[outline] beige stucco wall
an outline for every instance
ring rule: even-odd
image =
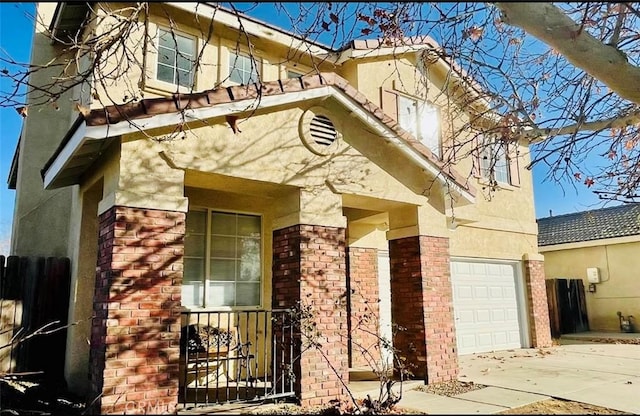
[[[625,315],[633,315],[640,318],[640,286],[638,274],[640,267],[640,237],[636,242],[632,242],[559,250],[545,251],[549,248],[543,247],[545,260],[545,273],[547,279],[555,278],[582,279],[585,287],[586,299],[590,330],[595,331],[611,331],[620,332],[619,320],[616,314],[619,310]],[[596,293],[589,293],[586,269],[591,267],[598,267],[602,283],[596,284]]]
[[[450,237],[452,255],[469,257],[482,256],[513,259],[520,259],[524,253],[537,253],[535,218],[531,172],[523,168],[529,163],[528,147],[520,143],[520,187],[503,186],[496,192],[488,192],[486,185],[471,175],[472,165],[470,156],[455,161],[455,167],[477,190],[476,204],[451,209],[438,193],[429,196],[432,208],[423,208],[420,214],[423,232]],[[297,179],[290,183],[284,175],[297,175],[296,170],[304,163],[315,163],[320,158],[304,156],[306,150],[281,152],[262,155],[260,149],[287,146],[282,139],[266,146],[271,139],[261,131],[253,132],[250,120],[242,120],[240,124],[241,133],[233,137],[226,125],[218,122],[208,134],[216,139],[211,143],[236,143],[237,147],[216,145],[214,151],[228,153],[224,158],[235,161],[233,166],[204,161],[201,155],[211,152],[211,148],[200,148],[189,139],[168,147],[167,154],[178,152],[174,156],[185,159],[192,150],[198,154],[190,163],[198,166],[193,169],[252,179],[271,181],[298,186],[308,186]],[[430,67],[428,71],[432,81],[426,84],[416,71],[415,53],[408,53],[401,56],[373,56],[346,62],[336,67],[327,62],[320,63],[320,70],[333,70],[347,79],[373,102],[380,105],[380,87],[401,91],[406,94],[428,99],[441,106],[443,118],[442,128],[445,141],[468,142],[468,137],[452,137],[450,132],[469,122],[469,116],[458,110],[447,118],[452,104],[443,93],[445,75],[439,67]],[[200,28],[196,28],[193,18],[185,11],[171,8],[177,31],[198,38],[198,48],[204,45],[203,64],[197,76],[196,90],[213,88],[221,83],[227,85],[229,51],[236,48],[237,32],[218,24],[214,26],[213,36],[205,42],[202,35],[208,32],[208,19],[200,19]],[[398,163],[402,156],[389,149],[367,144],[366,152],[361,143],[378,143],[373,135],[362,130],[346,140],[381,167],[375,172],[384,172],[403,182],[415,194],[408,196],[392,195],[388,190],[406,188],[401,186],[386,187],[387,193],[378,193],[372,188],[366,195],[387,199],[416,203],[416,193],[422,193],[430,185],[405,163]],[[288,62],[293,52],[266,39],[250,36],[263,80],[267,81],[281,78],[293,62]],[[139,78],[146,97],[165,95],[176,91],[175,87],[155,81],[156,57],[154,47],[147,49],[145,77],[134,71],[131,78]],[[154,185],[148,184],[136,192],[122,176],[119,185],[120,193],[135,192],[119,201],[134,201],[140,195],[163,194],[181,198],[180,190],[166,182],[177,178],[178,173],[173,172],[165,181],[161,180]],[[254,117],[258,124],[280,126],[270,134],[274,135],[290,128],[293,138],[297,116],[279,114],[267,117]],[[167,27],[168,21],[160,5],[153,5],[148,29],[153,35],[159,27]],[[308,57],[299,55],[299,70],[308,71],[313,67]],[[340,193],[352,193],[344,184],[340,174],[334,169]],[[455,217],[459,225],[454,234],[447,229],[447,221]],[[343,163],[343,176],[353,174],[354,170]],[[372,175],[367,175],[373,183],[390,184]],[[242,160],[260,159],[241,168]],[[307,194],[307,204],[320,199]],[[246,49],[246,38],[240,41],[241,51]],[[281,168],[283,161],[296,161],[289,166]],[[139,46],[140,40],[132,36],[131,43]],[[446,210],[447,217],[433,218]],[[335,114],[340,114],[341,108],[334,105]],[[480,251],[476,241],[484,241]],[[460,148],[456,154],[463,155],[466,151]],[[336,219],[328,222],[337,224],[341,221]],[[123,159],[123,166],[130,164]],[[314,211],[310,205],[306,211]],[[151,153],[160,151],[156,147]]]
[[[14,211],[11,254],[25,256],[69,256],[68,238],[71,218],[66,214],[71,208],[75,188],[70,187],[47,191],[43,189],[40,171],[57,147],[71,125],[73,106],[71,102],[73,91],[63,95],[58,102],[58,110],[52,105],[34,106],[39,94],[29,89],[27,103],[32,106],[27,117],[24,121],[23,133],[20,142]],[[47,35],[47,27],[36,23],[31,59],[32,64],[45,64],[55,57],[64,57],[61,46],[53,45]],[[45,69],[33,73],[28,81],[33,85],[45,84],[58,74],[56,70]],[[56,7],[56,3],[37,3],[38,22],[50,22]]]
[[[520,260],[524,253],[537,253],[536,224],[517,213],[531,211],[525,204],[533,204],[532,196],[523,195],[531,186],[530,178],[523,180],[522,187],[498,191],[490,202],[479,196],[475,205],[459,208],[467,218],[473,218],[474,222],[463,222],[454,230],[449,230],[446,204],[441,192],[433,192],[428,198],[418,194],[428,186],[429,179],[422,171],[405,162],[401,154],[390,149],[377,138],[339,112],[336,104],[324,103],[325,108],[332,111],[343,140],[332,156],[316,156],[302,144],[298,131],[298,121],[304,112],[303,108],[291,107],[272,114],[255,115],[238,123],[242,132],[234,135],[226,122],[212,120],[207,127],[193,129],[184,140],[158,143],[135,134],[123,140],[118,189],[130,196],[128,204],[153,207],[157,200],[169,197],[179,200],[184,196],[182,187],[184,171],[195,171],[244,179],[233,185],[233,193],[250,192],[252,187],[259,189],[261,184],[276,184],[301,189],[300,194],[284,205],[291,206],[274,215],[279,218],[295,215],[289,222],[315,223],[336,226],[345,226],[339,194],[349,194],[349,206],[369,208],[368,198],[395,203],[379,210],[393,212],[390,220],[392,229],[416,227],[415,232],[449,237],[451,241],[451,255],[461,257],[479,257]],[[214,186],[209,175],[191,176],[188,184],[195,187],[225,189],[225,180],[219,175]],[[279,126],[275,129],[264,131],[264,125]],[[327,188],[327,182],[336,186]]]
[[[197,22],[189,12],[167,4],[151,3],[149,7],[149,19],[146,28],[150,37],[155,40],[153,44],[145,45],[144,38],[145,27],[142,23],[130,33],[124,43],[129,54],[136,57],[143,66],[133,65],[123,60],[110,60],[103,68],[103,73],[108,73],[119,67],[118,73],[123,74],[121,82],[108,82],[108,91],[97,82],[94,86],[100,98],[91,100],[91,108],[98,108],[115,103],[123,103],[131,100],[132,96],[148,98],[167,96],[174,93],[178,90],[183,93],[191,92],[189,88],[176,86],[156,79],[157,61],[157,36],[159,28],[168,29],[172,26],[177,34],[193,38],[196,43],[196,51],[202,51],[196,76],[194,91],[201,91],[234,84],[227,79],[229,75],[229,53],[238,49],[242,53],[250,53],[249,42],[262,80],[271,81],[286,77],[287,68],[303,74],[315,72],[315,68],[332,71],[336,69],[334,65],[328,61],[320,59],[313,63],[308,55],[255,36],[246,37],[240,36],[237,31],[219,23],[210,26],[210,19],[200,16]],[[108,30],[109,25],[117,22],[110,14],[119,10],[127,10],[128,4],[102,2],[97,9],[104,22],[95,30],[99,33]],[[205,6],[199,6],[202,13]],[[167,15],[171,15],[171,23]]]
[[[446,148],[453,143],[468,143],[455,151],[460,156],[452,162],[455,169],[468,179],[477,192],[475,203],[451,209],[447,201],[434,202],[433,197],[430,204],[446,211],[448,218],[455,217],[459,226],[453,231],[449,230],[440,218],[435,225],[432,211],[423,215],[423,222],[430,224],[422,229],[428,229],[431,235],[450,236],[451,255],[461,257],[483,257],[516,260],[521,260],[523,253],[537,253],[537,227],[535,220],[532,172],[524,168],[530,163],[529,147],[522,143],[518,144],[520,175],[520,186],[501,185],[495,192],[489,192],[486,182],[472,175],[472,158],[467,156],[472,144],[470,136],[452,136],[451,132],[461,129],[470,119],[468,115],[456,109],[444,93],[444,73],[437,68],[430,68],[431,82],[425,85],[423,79],[416,75],[415,55],[408,54],[394,61],[388,57],[366,58],[344,65],[349,80],[357,83],[357,88],[376,104],[380,105],[380,87],[428,99],[441,107],[443,142]],[[451,117],[447,117],[447,110],[454,108]]]

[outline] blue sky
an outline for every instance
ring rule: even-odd
[[[7,179],[11,162],[23,120],[13,108],[0,108],[0,140],[2,144],[2,150],[0,154],[0,254],[8,255],[15,194],[15,191],[7,189]],[[585,187],[578,183],[576,191],[569,185],[565,186],[564,192],[556,183],[542,181],[546,173],[545,166],[539,165],[533,169],[536,216],[541,217],[548,216],[551,209],[555,215],[602,207],[604,203]],[[8,55],[16,61],[25,62],[29,60],[33,30],[33,21],[28,16],[32,15],[35,9],[34,3],[0,3],[0,53]],[[5,91],[12,86],[3,77],[0,81],[0,88]],[[252,13],[262,20],[266,20],[261,8]]]
[[[9,244],[13,214],[15,191],[8,189],[7,182],[8,174],[23,120],[13,108],[0,108],[0,140],[1,144],[0,159],[0,254],[9,255]],[[33,31],[33,20],[27,16],[33,16],[35,8],[34,3],[0,3],[0,53],[4,58],[8,55],[15,60],[21,62],[28,62],[30,54]],[[4,92],[13,86],[4,78],[0,78],[0,87]]]

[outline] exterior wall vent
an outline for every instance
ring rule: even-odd
[[[302,142],[312,153],[323,156],[331,154],[337,151],[340,146],[341,139],[340,128],[336,123],[337,117],[322,107],[315,106],[305,111],[301,117],[299,123],[299,134]]]
[[[327,117],[323,115],[317,115],[310,121],[310,133],[314,140],[318,145],[327,146],[331,145],[335,141],[337,137],[337,132],[331,120]]]

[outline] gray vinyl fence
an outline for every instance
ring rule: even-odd
[[[15,373],[42,372],[46,378],[58,379],[63,378],[66,338],[66,331],[70,285],[70,262],[69,258],[41,257],[0,256],[0,373]]]

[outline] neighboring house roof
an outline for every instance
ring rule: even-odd
[[[628,236],[640,234],[640,203],[635,204],[628,204],[612,207],[538,219],[538,246],[544,246]]]
[[[198,93],[178,94],[165,98],[144,99],[135,103],[109,106],[92,110],[85,116],[81,114],[41,172],[46,188],[65,186],[76,183],[82,173],[87,170],[105,146],[101,141],[127,133],[175,124],[181,121],[183,110],[187,119],[202,119],[248,112],[252,106],[263,108],[288,102],[293,103],[323,96],[333,96],[344,105],[360,111],[362,119],[370,125],[388,129],[385,137],[406,154],[414,163],[418,163],[440,181],[444,181],[467,200],[474,201],[475,190],[460,173],[434,156],[428,148],[398,125],[396,121],[386,114],[343,78],[334,73],[322,73],[317,75],[308,75],[303,77],[242,86],[222,87]]]

